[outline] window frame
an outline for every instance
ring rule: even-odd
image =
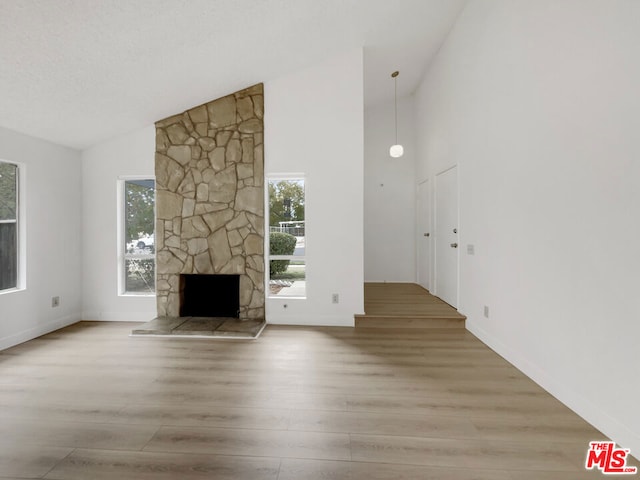
[[[118,177],[117,184],[117,259],[118,271],[117,292],[118,296],[127,297],[155,297],[157,290],[157,270],[156,249],[154,248],[154,252],[147,255],[136,255],[132,258],[126,250],[126,206],[125,195],[126,193],[125,184],[130,181],[143,180],[152,180],[154,183],[154,189],[157,194],[157,186],[155,176],[149,175],[130,175]],[[131,258],[142,259],[140,260],[152,259],[154,263],[154,288],[153,292],[132,292],[126,290],[126,261]],[[157,230],[156,199],[154,196],[154,247],[157,245]]]
[[[265,229],[266,233],[265,238],[265,273],[266,295],[268,299],[306,300],[309,294],[309,287],[307,277],[307,252],[308,244],[307,229],[308,225],[307,218],[307,195],[308,177],[303,173],[279,173],[265,175]],[[285,181],[295,181],[299,180],[303,182],[304,190],[305,224],[305,255],[270,255],[270,219],[269,184],[274,182]],[[274,260],[303,261],[305,268],[305,291],[304,295],[293,295],[271,294],[270,289],[271,274],[270,273],[270,262]]]
[[[0,158],[0,163],[5,163],[15,166],[16,170],[16,205],[15,220],[0,220],[1,223],[12,223],[16,225],[15,229],[16,241],[16,286],[4,289],[0,289],[0,295],[3,295],[25,290],[26,288],[26,223],[25,219],[26,203],[25,189],[26,167],[24,164]]]

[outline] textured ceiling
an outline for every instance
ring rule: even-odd
[[[397,68],[401,71],[398,84],[399,94],[412,93],[466,0],[0,0],[0,126],[76,148],[85,148],[117,135],[151,124],[157,120],[254,84],[270,80],[321,61],[346,50],[365,47],[365,103],[369,105],[392,98],[393,88],[390,73]]]

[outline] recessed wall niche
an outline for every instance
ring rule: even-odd
[[[156,122],[156,153],[155,158],[156,188],[157,308],[159,317],[179,317],[181,274],[202,274],[239,275],[239,319],[263,319],[265,302],[264,269],[264,224],[263,85],[259,84]]]

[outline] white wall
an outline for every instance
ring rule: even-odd
[[[640,264],[638,206],[640,202],[640,94],[640,58],[636,47],[640,44],[640,2],[620,0],[543,0],[526,2],[509,0],[470,1],[418,91],[419,181],[450,165],[459,164],[461,245],[475,244],[476,255],[470,257],[462,247],[460,261],[460,310],[468,316],[468,328],[563,402],[622,445],[640,456],[640,383],[637,379],[640,365],[640,301],[638,296]],[[490,318],[483,318],[483,305],[490,306]]]
[[[25,341],[80,320],[82,287],[81,280],[81,229],[80,225],[81,207],[80,152],[5,129],[0,127],[0,159],[21,164],[20,174],[24,177],[25,201],[20,206],[25,210],[26,228],[26,289],[0,294],[0,350]],[[51,302],[53,296],[60,296],[60,306],[52,309]]]
[[[155,126],[151,126],[116,138],[93,147],[82,152],[83,230],[83,282],[84,290],[82,312],[84,320],[143,321],[149,321],[156,317],[156,296],[118,296],[117,223],[117,186],[118,178],[122,176],[147,176],[154,179],[155,135]]]
[[[398,140],[404,147],[404,156],[396,159],[389,157],[389,148],[395,141],[394,116],[394,101],[376,105],[365,109],[364,132],[364,278],[366,282],[416,282],[415,185],[414,102],[413,96],[398,99]],[[390,88],[393,87],[390,77]]]
[[[361,49],[331,59],[322,64],[265,83],[265,174],[304,173],[306,181],[306,235],[307,299],[267,299],[267,319],[269,323],[280,323],[322,325],[354,325],[353,315],[363,311],[363,63]],[[332,292],[340,295],[340,304],[331,304]]]

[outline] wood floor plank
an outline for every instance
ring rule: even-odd
[[[464,466],[470,468],[503,470],[520,468],[528,470],[542,470],[549,468],[560,471],[580,471],[575,458],[568,457],[557,444],[549,443],[534,443],[522,444],[515,442],[489,442],[482,440],[461,440],[426,438],[387,436],[351,435],[352,447],[352,457],[354,461],[394,463],[448,467]]]
[[[526,416],[522,419],[499,417],[472,417],[471,421],[481,436],[489,440],[515,441],[524,442],[530,441],[543,442],[551,438],[556,442],[568,442],[586,445],[591,441],[604,438],[603,434],[585,422],[567,422],[560,419],[554,422],[543,421],[547,416],[543,413],[537,416]]]
[[[379,435],[424,437],[439,438],[455,438],[466,439],[479,437],[478,432],[469,419],[461,417],[433,416],[381,413],[301,410],[297,410],[293,412],[289,428],[291,430]]]
[[[286,430],[291,416],[291,410],[283,409],[242,408],[215,406],[182,406],[173,410],[164,405],[135,405],[128,406],[121,410],[116,417],[119,422],[130,424],[140,424],[170,426],[196,426],[247,429],[276,430]]]
[[[346,409],[346,397],[340,393],[296,392],[288,389],[280,390],[254,390],[250,388],[223,388],[215,386],[209,387],[189,387],[182,386],[178,387],[155,387],[138,392],[136,396],[130,399],[129,404],[148,404],[163,405],[169,409],[176,405],[189,405],[198,406],[213,405],[223,407],[261,408],[279,409],[283,407],[290,408],[325,409],[340,410]]]
[[[602,480],[607,477],[602,474],[599,470],[593,470],[589,471],[584,469],[579,472],[553,471],[530,471],[522,470],[509,472],[511,476],[512,480],[584,480],[597,479]]]
[[[376,463],[345,462],[291,459],[283,459],[278,480],[414,480],[513,480],[507,471],[430,467],[422,466]]]
[[[48,384],[20,384],[3,386],[0,392],[0,403],[9,402],[27,402],[34,398],[46,398],[53,403],[82,404],[102,404],[123,405],[139,394],[141,386],[133,384],[126,386],[105,385],[94,380],[81,386],[74,387],[66,385],[62,382],[54,385]],[[95,373],[99,377],[99,372]]]
[[[234,456],[210,456],[167,453],[129,452],[102,450],[91,450],[79,449],[58,464],[45,478],[53,480],[132,480],[202,480],[206,479],[225,480],[277,480],[280,463],[280,458],[258,458]]]
[[[102,405],[93,403],[84,405],[76,403],[72,404],[66,403],[59,404],[50,402],[46,397],[39,399],[29,399],[23,402],[17,403],[0,403],[0,419],[8,419],[30,421],[39,421],[43,420],[57,422],[80,422],[103,423],[123,423],[120,413],[124,406]]]
[[[449,417],[456,416],[469,417],[474,414],[485,417],[492,416],[523,419],[525,414],[529,412],[529,408],[515,405],[508,408],[501,408],[500,406],[464,404],[460,402],[453,404],[453,400],[447,397],[428,397],[396,395],[379,396],[371,395],[349,395],[347,399],[347,410],[357,412],[373,412],[383,414],[387,412],[401,412],[414,415],[445,416]]]
[[[351,460],[350,450],[349,436],[345,434],[287,431],[181,427],[162,427],[144,449],[146,451],[195,453],[250,456],[285,457],[339,460]]]
[[[44,419],[33,420],[5,419],[0,424],[0,438],[10,439],[18,445],[39,446],[46,446],[98,448],[126,450],[141,450],[152,437],[157,430],[157,426],[117,424],[108,424],[81,422],[55,422]]]

